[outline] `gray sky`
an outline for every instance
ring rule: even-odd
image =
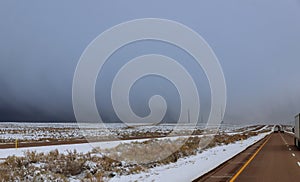
[[[300,76],[300,2],[296,0],[229,0],[185,1],[177,2],[173,0],[155,1],[142,1],[138,0],[122,1],[81,1],[77,0],[55,1],[25,1],[1,0],[0,5],[0,107],[0,120],[28,120],[32,121],[49,120],[64,121],[75,120],[72,108],[72,79],[79,58],[85,48],[94,38],[107,29],[122,22],[139,18],[163,18],[177,21],[186,25],[198,32],[210,45],[215,52],[222,66],[227,83],[228,99],[225,117],[225,121],[229,123],[243,123],[292,121],[294,115],[300,111],[300,85],[298,84]],[[116,120],[109,100],[102,98],[109,98],[109,85],[114,74],[121,65],[133,57],[147,53],[158,53],[172,57],[182,63],[191,73],[196,82],[200,93],[202,111],[204,118],[209,108],[210,96],[207,80],[201,69],[193,66],[192,59],[182,51],[173,46],[158,42],[146,41],[127,46],[115,53],[110,59],[98,80],[96,90],[97,98],[105,100],[96,104],[101,105],[100,113],[105,120]],[[160,78],[150,77],[139,81],[132,90],[131,98],[133,109],[141,116],[147,114],[147,98],[154,94],[159,93],[165,96],[169,105],[166,119],[175,121],[178,116],[178,94],[171,84]]]

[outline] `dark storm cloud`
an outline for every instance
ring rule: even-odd
[[[0,96],[0,120],[23,120],[66,121],[75,120],[72,105],[72,79],[79,57],[87,45],[98,35],[110,27],[124,21],[138,18],[151,17],[164,18],[178,21],[192,28],[205,38],[214,50],[222,65],[227,83],[228,99],[225,121],[231,123],[270,122],[289,122],[300,109],[300,87],[298,83],[300,62],[300,33],[300,11],[299,1],[276,1],[272,0],[236,1],[232,0],[222,1],[211,0],[203,1],[176,2],[172,1],[81,1],[26,1],[22,2],[12,1],[0,1],[0,83],[1,87]],[[209,106],[210,96],[206,78],[201,70],[197,73],[189,58],[170,47],[159,44],[152,45],[138,45],[115,57],[113,61],[117,60],[118,64],[126,61],[136,53],[141,54],[158,52],[162,54],[167,53],[185,65],[196,80],[201,98],[202,114],[206,117]],[[146,98],[151,94],[173,88],[167,84],[160,90],[158,83],[163,84],[164,80],[148,81],[143,84],[137,85],[133,91],[137,98],[132,98],[133,107],[139,116],[147,114],[147,105]],[[109,96],[100,94],[107,93],[114,65],[107,65],[106,76],[100,77],[97,83],[98,104],[104,101],[104,106],[100,105],[102,116],[108,120],[113,120],[117,119],[110,106],[109,100],[101,100],[101,97],[109,98]],[[177,107],[178,101],[176,91],[172,90],[168,96],[168,103],[174,106],[168,111],[166,120],[176,120]],[[143,88],[149,90],[146,95],[140,94]]]

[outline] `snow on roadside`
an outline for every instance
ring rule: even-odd
[[[67,151],[71,151],[75,150],[80,153],[87,153],[91,151],[96,145],[96,147],[100,147],[102,149],[106,149],[115,147],[123,143],[139,142],[143,142],[152,139],[136,139],[134,140],[122,140],[114,141],[96,142],[91,145],[90,143],[76,144],[55,145],[44,146],[34,147],[29,147],[21,148],[15,149],[17,148],[0,149],[0,158],[6,158],[13,155],[18,156],[24,156],[25,151],[35,151],[38,153],[42,153],[40,152],[47,153],[53,151],[57,149],[60,153],[64,153],[67,154]],[[191,136],[175,136],[173,137],[169,137],[157,138],[158,140],[162,140],[166,139],[175,140],[179,138],[186,138]],[[194,135],[200,137],[202,136],[200,135]]]
[[[268,129],[268,127],[270,126],[266,125],[265,126],[258,130],[255,130],[255,132],[260,132],[266,129]]]
[[[126,176],[117,176],[111,179],[112,182],[117,181],[179,181],[191,181],[204,174],[210,171],[231,158],[244,150],[251,145],[255,143],[263,138],[272,132],[264,133],[251,137],[246,140],[226,145],[219,146],[206,150],[201,153],[197,155],[181,159],[179,159],[176,163],[172,163],[167,165],[161,166],[156,167],[151,169],[147,172],[143,172],[139,174],[135,174]]]
[[[71,151],[75,150],[80,153],[86,153],[90,152],[93,148],[92,144],[87,143],[83,143],[85,144],[75,144],[57,145],[45,146],[35,147],[17,148],[19,149],[14,148],[4,149],[0,149],[0,158],[5,158],[9,156],[15,155],[16,156],[24,156],[24,152],[29,151],[35,151],[38,153],[44,152],[45,153],[56,150],[56,149],[61,153],[63,153],[67,154],[67,151]],[[94,143],[95,146],[99,146],[102,149],[115,147],[121,143],[127,143],[136,141],[134,140],[124,140],[122,141],[116,141],[102,142],[98,142]],[[143,141],[147,139],[142,139],[138,141]]]
[[[258,126],[255,128],[251,127],[247,127],[249,128],[243,131],[233,132],[228,132],[225,134],[232,135],[240,134],[251,131],[254,132],[260,132],[269,128],[269,126],[268,125],[264,125],[263,127],[257,130],[256,128],[257,128],[261,127],[259,126]]]
[[[176,163],[172,163],[167,165],[164,165],[149,169],[147,172],[143,172],[138,174],[134,174],[126,176],[116,176],[111,179],[111,181],[190,181],[208,172],[227,160],[231,158],[245,149],[249,146],[261,139],[270,133],[263,133],[256,136],[251,137],[241,142],[241,141],[227,145],[218,146],[204,151],[194,156],[179,159]],[[92,144],[87,143],[83,144],[56,145],[52,146],[33,147],[14,149],[0,149],[0,158],[5,158],[12,155],[19,156],[24,156],[24,152],[29,151],[35,151],[38,153],[42,152],[47,153],[56,149],[61,153],[67,153],[67,151],[71,151],[75,150],[80,153],[86,153],[90,152],[93,148]],[[100,142],[94,143],[102,149],[115,147],[122,143],[128,143],[136,141],[140,142],[145,141],[150,139],[139,139],[135,140],[124,140],[120,141]],[[167,137],[162,139],[171,138],[175,140],[180,137]],[[182,173],[184,170],[184,174]]]

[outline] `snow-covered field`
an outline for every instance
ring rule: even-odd
[[[48,155],[53,155],[53,151],[57,151],[59,155],[70,156],[70,151],[77,151],[71,155],[80,155],[79,161],[84,159],[85,163],[81,166],[82,170],[77,174],[68,174],[63,179],[70,181],[80,181],[90,175],[93,176],[89,171],[92,165],[93,170],[100,171],[101,180],[110,181],[190,181],[208,172],[245,149],[249,146],[263,138],[271,132],[271,126],[249,126],[245,127],[237,126],[222,126],[217,134],[219,138],[211,141],[215,144],[205,148],[197,147],[198,143],[191,145],[186,145],[187,149],[180,149],[181,151],[175,155],[176,160],[168,160],[162,163],[140,164],[130,165],[123,161],[119,164],[109,160],[109,166],[106,172],[102,165],[104,160],[108,160],[102,157],[106,155],[105,150],[120,150],[121,146],[129,149],[134,147],[133,143],[149,143],[157,142],[163,144],[175,145],[180,140],[189,137],[182,135],[165,137],[154,140],[149,138],[145,138],[130,140],[106,141],[96,142],[92,145],[89,143],[60,145],[20,148],[12,148],[0,149],[0,167],[2,162],[8,160],[14,164],[13,160],[27,161],[26,157],[30,156],[29,152],[35,151],[33,158],[42,158]],[[76,124],[69,123],[59,124],[47,124],[43,123],[39,124],[23,123],[1,123],[0,126],[1,131],[0,138],[5,139],[26,139],[26,137],[31,136],[30,140],[34,141],[43,137],[48,138],[59,138],[63,135],[72,133],[75,138],[82,137]],[[174,125],[149,126],[141,126],[133,128],[128,128],[119,124],[112,124],[108,127],[114,132],[124,135],[140,134],[138,136],[145,134],[162,133],[166,134],[174,128]],[[45,161],[34,160],[34,162],[29,162],[29,168],[36,170],[40,173],[48,167]],[[205,139],[205,137],[211,137],[211,133],[208,132],[202,127],[195,128],[200,132],[192,136],[196,138],[193,142]],[[34,174],[30,174],[30,170],[21,168],[31,179],[35,179]],[[95,131],[92,124],[87,124],[85,128],[88,131]],[[87,159],[90,154],[100,158],[96,158]],[[98,135],[107,135],[107,133],[99,133],[99,128],[97,128]],[[95,146],[102,150],[94,153]],[[52,176],[48,179],[52,180],[57,179]],[[15,156],[15,158],[9,158],[9,156]],[[96,162],[102,159],[102,163]],[[43,180],[47,181],[45,176]],[[52,171],[51,175],[55,175]],[[184,170],[184,175],[181,174]]]
[[[106,124],[104,128],[98,128],[99,124],[91,123],[81,124],[79,129],[78,123],[20,123],[4,122],[0,122],[0,143],[14,142],[17,139],[21,141],[45,141],[51,139],[60,140],[81,139],[85,137],[101,137],[105,138],[111,136],[123,138],[134,137],[144,135],[147,133],[150,135],[153,134],[156,136],[165,136],[169,133],[174,129],[175,125],[171,124],[163,124],[156,126],[147,126],[127,127],[126,125],[119,123],[114,123]],[[238,126],[233,126],[225,125],[220,128],[220,130],[229,133],[235,133],[241,128],[242,128],[240,132],[245,132],[244,127]],[[181,126],[182,131],[177,131],[179,136],[184,134],[183,129],[189,130],[188,127]],[[203,130],[206,126],[196,126],[191,129]],[[248,126],[247,129],[249,130],[253,129],[253,126]]]

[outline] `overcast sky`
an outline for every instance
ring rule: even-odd
[[[140,18],[162,18],[177,21],[190,27],[202,36],[210,45],[221,63],[227,84],[227,106],[224,120],[229,123],[244,124],[260,122],[291,122],[296,113],[300,112],[300,43],[300,0],[228,0],[184,1],[178,2],[173,0],[155,1],[128,0],[112,1],[57,0],[41,1],[27,1],[1,0],[0,6],[0,120],[5,121],[23,120],[32,121],[66,121],[75,120],[72,107],[72,81],[75,69],[81,54],[90,42],[102,32],[111,27],[125,21]],[[96,104],[101,105],[100,114],[106,120],[117,120],[111,106],[110,100],[102,98],[109,98],[109,85],[117,68],[133,57],[147,53],[157,53],[170,56],[182,63],[191,73],[199,90],[201,101],[202,114],[204,118],[209,109],[210,95],[207,80],[201,69],[196,68],[187,60],[192,59],[181,50],[173,46],[159,42],[145,41],[129,45],[118,51],[111,57],[97,82],[96,96],[100,101]],[[164,79],[156,77],[148,77],[138,82],[133,88],[131,96],[132,106],[136,113],[142,116],[148,114],[147,98],[154,94],[160,94],[166,97],[169,107],[166,118],[173,121],[178,117],[179,99],[175,88]]]

